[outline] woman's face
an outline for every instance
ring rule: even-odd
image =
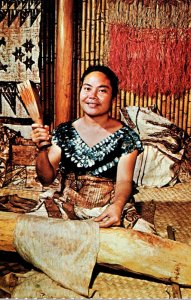
[[[88,115],[93,117],[94,116],[100,116],[108,113],[110,109],[112,100],[112,86],[111,86],[109,78],[103,73],[98,71],[94,71],[94,72],[89,73],[84,79],[80,93],[80,104],[84,112]]]

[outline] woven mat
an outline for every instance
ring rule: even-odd
[[[138,188],[138,192],[135,196],[136,201],[149,201],[153,200],[157,202],[187,202],[191,201],[191,182],[187,183],[178,183],[174,186],[170,186],[161,188],[144,188],[142,187]]]
[[[163,237],[167,238],[167,225],[171,225],[175,230],[176,241],[180,241],[191,245],[191,223],[190,219],[191,213],[191,183],[177,183],[174,187],[154,188],[139,188],[139,192],[135,196],[136,202],[145,203],[152,201],[155,203],[156,207],[154,221],[158,234]]]
[[[154,222],[159,235],[167,238],[167,230],[166,232],[167,225],[171,225],[175,230],[176,241],[179,241],[191,244],[191,222],[189,217],[191,214],[191,183],[186,183],[184,184],[177,184],[173,187],[166,187],[158,189],[156,188],[139,188],[139,192],[135,196],[136,201],[139,204],[146,203],[147,205],[143,206],[145,215],[149,212],[150,204],[155,204],[155,214],[153,217],[153,209],[151,209],[152,212],[150,216],[152,220],[154,216]],[[115,299],[165,299],[173,298],[172,286],[156,280],[133,274],[111,270],[97,266],[93,274],[92,289],[96,291],[95,296],[96,298]],[[33,199],[39,196],[38,192],[34,195],[34,191],[19,191],[19,196],[29,198],[33,195]],[[191,288],[181,288],[182,299],[191,299]],[[1,276],[11,270],[11,265],[7,263],[4,266],[0,264]],[[17,270],[17,259],[15,256],[15,260],[11,262],[14,270]],[[0,190],[0,195],[7,192]],[[26,267],[22,265],[22,270]]]

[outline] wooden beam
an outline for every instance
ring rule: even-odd
[[[57,34],[57,39],[56,62],[56,70],[55,103],[55,126],[62,122],[69,121],[71,117],[71,98],[72,94],[71,90],[72,86],[72,66],[73,44],[73,14],[74,0],[58,0],[58,11]]]

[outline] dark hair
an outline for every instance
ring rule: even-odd
[[[115,98],[117,96],[118,90],[118,82],[119,82],[118,78],[114,72],[108,67],[103,65],[97,65],[93,66],[89,66],[84,72],[81,78],[81,87],[82,85],[84,80],[87,75],[95,71],[104,73],[108,78],[110,81],[110,82],[112,89],[112,98]]]

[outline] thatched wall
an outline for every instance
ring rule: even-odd
[[[119,108],[130,105],[145,106],[156,105],[163,116],[167,118],[186,131],[191,134],[191,30],[191,5],[190,1],[162,0],[155,1],[151,0],[144,1],[112,0],[84,0],[78,2],[76,27],[77,33],[75,41],[75,47],[74,64],[77,75],[74,79],[74,86],[77,94],[74,93],[74,99],[78,95],[81,73],[91,64],[103,63],[108,65],[118,74],[120,81],[120,93],[112,108],[112,116],[120,118]],[[81,116],[82,112],[80,111],[79,102],[74,100],[73,107],[73,115]]]

